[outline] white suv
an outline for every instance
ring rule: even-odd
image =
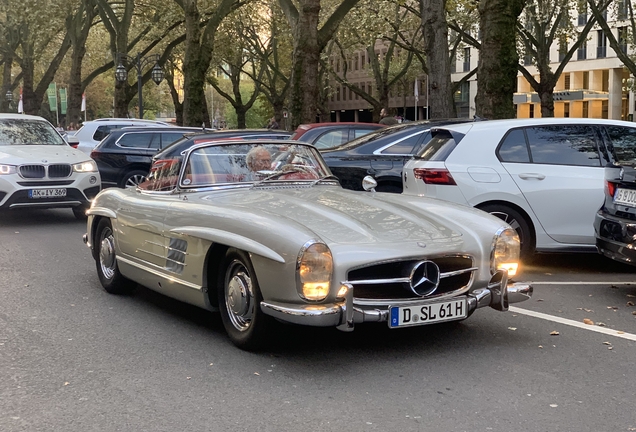
[[[618,125],[630,126],[634,124],[614,120],[567,118],[528,119],[487,121],[446,126],[433,129],[434,137],[421,152],[405,164],[403,172],[403,190],[405,194],[416,194],[450,201],[476,207],[502,218],[518,231],[522,244],[522,256],[528,258],[535,251],[595,251],[594,217],[604,200],[604,167],[608,162],[608,127]]]
[[[81,219],[86,217],[85,212],[91,201],[100,190],[100,178],[96,163],[85,154],[69,146],[59,133],[50,123],[41,117],[18,114],[0,114],[0,210],[28,207],[50,208],[55,207],[71,207],[76,217]]]
[[[134,126],[170,126],[170,124],[163,122],[150,120],[115,118],[105,118],[84,122],[79,130],[73,134],[69,134],[68,141],[74,147],[88,154],[94,149],[101,140],[108,136],[111,131],[117,129]]]

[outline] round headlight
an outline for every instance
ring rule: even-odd
[[[311,301],[317,301],[324,300],[329,293],[331,280],[333,271],[333,260],[331,252],[325,243],[311,243],[304,246],[299,255],[297,263],[297,272],[298,288],[300,296],[305,299]]]
[[[513,276],[517,273],[519,265],[520,249],[520,241],[517,232],[511,228],[501,228],[497,233],[494,240],[491,255],[491,272],[493,275],[496,271],[504,269],[508,271],[508,276]]]

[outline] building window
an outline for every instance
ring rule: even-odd
[[[619,20],[623,20],[627,19],[628,15],[628,5],[626,0],[618,0],[617,11],[617,19]]]
[[[608,119],[608,106],[609,108],[608,100],[602,100],[602,118],[604,119]]]
[[[336,96],[336,101],[340,101],[340,94],[341,90],[340,86],[337,87]]]
[[[582,117],[584,118],[588,118],[589,114],[589,102],[587,101],[583,101],[582,104]]]
[[[354,70],[359,70],[359,56],[356,54],[354,58]]]
[[[533,58],[531,54],[526,54],[524,55],[523,64],[527,66],[534,64],[533,63]]]
[[[605,34],[603,30],[598,30],[597,33],[597,58],[605,58],[606,56],[607,43],[607,39]]]
[[[351,88],[349,88],[349,100],[353,100],[353,92]]]
[[[561,62],[564,60],[566,55],[568,51],[568,43],[567,39],[562,39],[564,40],[559,41],[558,61]]]
[[[534,118],[535,116],[535,112],[534,114],[535,108],[534,104],[530,104],[529,107],[529,118]]]
[[[464,48],[464,57],[463,68],[463,72],[469,72],[470,70],[470,47],[466,47],[468,48]]]
[[[583,11],[585,12],[580,12],[578,16],[578,24],[579,26],[583,26],[586,24],[587,24],[588,19],[587,16],[587,11]]]
[[[609,92],[609,69],[608,71],[607,69],[602,71],[602,91],[607,92]]]
[[[340,70],[340,59],[337,59],[336,62],[336,72],[339,72]]]
[[[627,28],[628,27],[624,26],[618,28],[618,43],[620,48],[623,53],[627,53]]]
[[[365,69],[366,67],[366,54],[363,52],[361,55],[361,69]]]
[[[587,41],[584,41],[581,45],[577,50],[577,59],[580,60],[585,60],[587,57]]]
[[[589,89],[589,71],[584,71],[583,74],[583,89]]]
[[[570,117],[570,104],[569,102],[565,102],[564,105],[564,117]]]
[[[345,101],[347,100],[347,88],[344,86],[342,86],[342,100]]]
[[[571,82],[571,78],[569,73],[565,73],[567,74],[564,74],[564,89],[566,90],[570,90]]]

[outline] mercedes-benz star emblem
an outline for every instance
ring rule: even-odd
[[[411,272],[409,285],[412,292],[419,296],[426,296],[432,294],[437,288],[439,284],[440,274],[439,268],[433,261],[421,261],[415,265]]]

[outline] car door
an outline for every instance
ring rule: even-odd
[[[596,212],[603,202],[603,182],[604,176],[598,144],[600,137],[594,125],[574,125],[568,124],[527,127],[515,130],[519,144],[516,148],[522,149],[524,140],[529,149],[530,161],[508,162],[502,160],[502,164],[517,185],[547,234],[557,242],[571,244],[594,244],[593,220]],[[510,133],[503,141],[510,140]]]

